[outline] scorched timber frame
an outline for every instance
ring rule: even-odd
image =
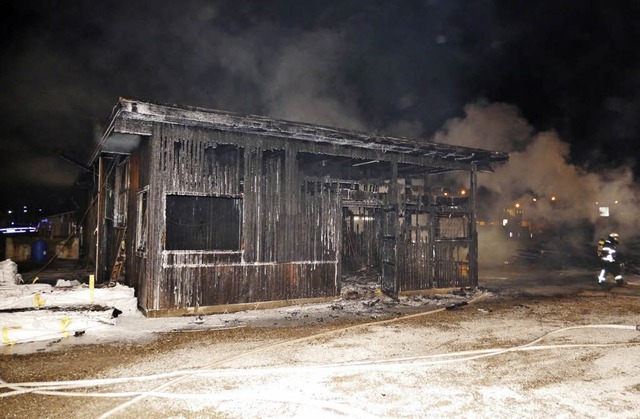
[[[115,266],[125,258],[124,282],[136,289],[140,308],[149,316],[210,313],[330,299],[340,294],[341,276],[363,264],[379,273],[381,290],[389,295],[432,288],[475,287],[478,280],[475,207],[477,174],[507,161],[508,154],[337,129],[327,127],[191,107],[170,106],[120,98],[110,122],[89,163],[98,170],[97,207],[92,218],[96,224],[96,274],[99,281],[114,280]],[[468,172],[468,195],[455,197],[434,193],[433,176],[453,172]]]

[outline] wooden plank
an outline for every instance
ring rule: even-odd
[[[151,318],[187,316],[221,314],[252,310],[280,308],[290,306],[331,302],[336,297],[314,297],[312,298],[306,298],[285,300],[273,301],[266,301],[236,304],[223,304],[207,306],[180,308],[175,308],[155,310],[148,310],[140,308],[144,315]]]

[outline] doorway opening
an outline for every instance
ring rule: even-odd
[[[343,210],[342,224],[343,224],[341,264],[342,268],[341,283],[341,294],[346,298],[362,298],[373,297],[380,291],[382,271],[382,226],[383,222],[381,209],[376,207],[352,206],[345,206]]]

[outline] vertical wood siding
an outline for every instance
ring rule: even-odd
[[[469,263],[468,254],[470,241],[462,242],[447,242],[445,241],[436,243],[435,248],[435,257],[434,276],[437,282],[435,286],[441,288],[474,286],[478,285],[469,277]]]
[[[141,306],[148,311],[227,304],[333,296],[339,293],[342,264],[350,271],[357,268],[350,258],[361,254],[369,258],[367,264],[379,270],[385,251],[394,253],[394,274],[399,290],[477,285],[477,278],[469,274],[469,208],[452,218],[440,209],[443,204],[422,191],[417,198],[406,192],[411,180],[391,177],[398,187],[388,188],[390,180],[383,175],[362,182],[363,189],[372,180],[385,187],[345,195],[345,183],[336,176],[322,175],[321,168],[307,150],[305,156],[286,140],[232,132],[157,123],[152,134],[131,157],[131,183],[129,191],[127,281],[136,286]],[[213,242],[199,241],[204,249],[167,250],[166,220],[167,196],[233,198],[241,207],[240,243],[238,249],[206,250]],[[365,212],[376,219],[362,237],[354,237],[356,249],[343,249],[343,200],[366,202],[368,208]],[[149,188],[149,236],[146,252],[135,250],[137,227],[137,195],[145,186]],[[392,227],[394,249],[386,249],[383,243],[374,243],[374,238],[384,236],[383,229]],[[186,235],[204,233],[193,229],[177,235],[181,244],[190,242]],[[354,168],[348,161],[344,172],[347,176]],[[331,170],[339,174],[335,164]],[[390,214],[392,220],[382,219]]]
[[[148,251],[153,267],[154,298],[148,309],[154,310],[224,304],[318,297],[336,295],[338,287],[337,275],[338,267],[337,259],[341,228],[340,223],[341,208],[337,186],[329,182],[305,181],[299,174],[296,150],[272,147],[265,149],[262,139],[233,133],[165,125],[159,125],[154,132],[156,163],[151,177],[157,182],[150,195],[152,219],[150,238],[156,251]],[[242,244],[240,251],[166,250],[166,195],[235,197],[242,200]]]
[[[143,187],[149,185],[151,174],[151,146],[149,138],[143,138],[140,147],[130,155],[129,180],[130,178],[128,201],[126,237],[126,252],[127,256],[126,263],[126,271],[125,276],[127,284],[135,287],[139,305],[144,308],[149,308],[153,298],[152,290],[153,284],[152,279],[153,277],[149,269],[149,259],[146,254],[138,252],[136,248],[135,238],[138,232],[137,217],[138,217],[137,206],[138,194]]]

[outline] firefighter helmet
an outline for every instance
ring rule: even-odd
[[[619,234],[615,233],[610,233],[609,235],[609,239],[617,244],[619,241]]]

